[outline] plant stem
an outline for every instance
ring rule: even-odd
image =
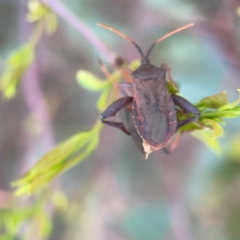
[[[201,119],[208,118],[220,118],[218,117],[228,118],[240,116],[240,106],[236,106],[235,108],[231,109],[227,109],[223,111],[210,111],[201,113]]]
[[[102,41],[87,27],[85,23],[78,18],[65,7],[62,3],[57,0],[41,0],[43,4],[44,4],[50,8],[50,9],[80,32],[94,47],[104,55],[107,61],[111,64],[113,64],[114,60],[114,56],[108,49]]]

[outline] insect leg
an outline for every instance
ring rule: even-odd
[[[176,105],[182,109],[185,113],[191,113],[195,115],[195,117],[189,118],[178,122],[177,129],[184,125],[188,123],[193,122],[198,120],[200,116],[199,110],[197,108],[184,98],[177,95],[171,95],[173,100],[175,104]]]
[[[119,86],[124,87],[126,87],[133,88],[132,84],[127,82],[121,82],[120,81]]]
[[[133,97],[124,97],[122,98],[121,98],[112,103],[100,116],[100,119],[103,124],[107,124],[107,125],[115,127],[119,129],[128,135],[130,135],[130,134],[127,130],[122,122],[106,121],[105,119],[109,117],[115,116],[117,112],[118,112],[123,108],[127,106],[128,104],[132,103],[133,99]]]
[[[133,88],[132,84],[125,82],[121,82],[120,81],[119,86],[121,90],[122,95],[125,96],[133,96]]]
[[[168,143],[168,146],[161,149],[164,153],[169,154],[174,151],[178,144],[183,134],[182,132],[180,133],[179,133],[174,137],[173,141],[171,141],[170,145],[171,143],[170,147]]]
[[[164,68],[167,72],[167,78],[170,83],[171,84],[173,88],[177,88],[176,84],[173,79],[172,76],[171,72],[171,68],[166,64],[162,64],[161,67],[162,68]]]
[[[121,68],[121,74],[123,78],[126,82],[131,83],[129,84],[133,83],[131,73],[131,71],[127,69],[123,68]]]

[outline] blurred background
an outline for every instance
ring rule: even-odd
[[[44,237],[34,234],[29,239],[37,239],[132,240],[195,240],[199,239],[234,240],[240,239],[240,119],[228,119],[224,127],[225,133],[220,141],[222,153],[217,155],[201,142],[186,133],[175,151],[169,156],[160,151],[154,152],[146,161],[128,136],[117,130],[106,126],[102,132],[98,148],[83,162],[54,180],[54,185],[64,193],[69,203],[63,214],[48,208],[53,227],[51,233]],[[234,0],[105,0],[65,0],[60,3],[78,18],[115,54],[122,57],[128,62],[140,57],[133,46],[117,35],[97,26],[98,21],[115,27],[137,42],[145,52],[151,44],[166,33],[191,22],[197,23],[194,27],[170,37],[155,47],[150,57],[152,63],[158,66],[165,63],[171,66],[173,79],[179,84],[181,93],[191,102],[196,103],[202,98],[227,90],[229,102],[238,98],[236,89],[240,87],[239,75],[240,71],[240,0]],[[83,90],[76,82],[76,71],[83,69],[91,72],[100,78],[104,78],[96,58],[101,58],[110,70],[109,59],[92,44],[68,22],[59,17],[58,28],[52,36],[42,38],[37,48],[36,59],[20,83],[16,96],[9,100],[0,98],[0,208],[8,211],[15,207],[9,203],[12,190],[10,183],[19,178],[38,161],[41,156],[57,144],[79,132],[89,130],[99,116],[95,103],[100,94]],[[26,22],[27,1],[0,0],[0,71],[2,72],[8,55],[28,39],[33,24]],[[19,236],[26,229],[22,226]],[[53,1],[58,7],[58,0]]]

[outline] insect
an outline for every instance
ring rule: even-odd
[[[143,53],[140,47],[131,39],[117,30],[104,24],[98,24],[98,25],[116,33],[124,38],[135,46],[141,56],[141,65],[136,70],[131,73],[132,81],[132,85],[128,86],[132,88],[133,96],[125,96],[112,103],[100,116],[101,122],[119,129],[130,136],[130,133],[122,122],[118,122],[106,120],[109,117],[115,116],[117,112],[131,104],[131,114],[134,127],[141,139],[142,144],[146,157],[153,151],[164,148],[174,136],[178,128],[184,125],[199,119],[199,112],[197,108],[185,99],[177,95],[168,93],[166,74],[169,68],[166,64],[163,64],[159,67],[152,65],[149,60],[149,55],[156,44],[173,34],[194,25],[195,24],[189,24],[173,31],[165,35],[153,43],[145,55]],[[186,113],[194,114],[194,117],[190,117],[181,121],[177,121],[177,112],[176,107],[180,108]]]
[[[143,141],[136,128],[136,126],[134,123],[132,112],[132,104],[130,104],[124,108],[120,110],[120,117],[123,122],[123,123],[130,135],[135,145],[139,150],[141,153],[145,155],[145,152],[143,146]],[[165,147],[161,149],[164,153],[168,154],[172,152],[177,146],[183,134],[183,132],[177,132],[179,133],[175,134],[170,143]],[[126,96],[127,94],[124,88],[121,90],[122,95]]]

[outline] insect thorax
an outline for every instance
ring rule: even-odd
[[[159,76],[164,76],[166,73],[166,69],[164,68],[160,68],[153,65],[149,63],[150,64],[142,64],[139,68],[132,72],[132,76],[134,79],[145,80],[155,80],[159,79]]]

